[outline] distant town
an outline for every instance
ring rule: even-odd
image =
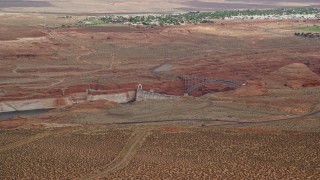
[[[134,26],[145,26],[149,27],[164,26],[180,25],[199,24],[211,24],[215,23],[215,20],[281,20],[285,19],[298,20],[320,20],[320,8],[297,8],[295,9],[276,9],[254,10],[233,10],[210,12],[199,12],[199,11],[184,13],[160,14],[152,14],[130,15],[108,15],[100,17],[94,16],[87,17],[78,23],[85,25],[115,24],[124,24]]]

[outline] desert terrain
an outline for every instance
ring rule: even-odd
[[[9,119],[0,120],[0,179],[188,179],[241,179],[245,178],[259,179],[267,177],[271,179],[320,179],[320,40],[294,36],[302,27],[320,25],[320,21],[314,20],[299,21],[287,20],[219,20],[214,24],[158,27],[154,28],[138,28],[122,25],[76,26],[64,27],[60,25],[73,25],[86,17],[77,14],[69,18],[62,18],[60,14],[24,13],[0,12],[0,103],[5,103],[37,99],[54,99],[57,108],[37,116],[15,116]],[[138,84],[142,84],[144,90],[182,97],[174,100],[151,100],[121,104],[104,100],[96,101],[87,101],[64,106],[63,98],[76,99],[85,95],[87,89],[96,89],[110,94],[135,90]],[[245,82],[239,88],[233,88],[226,84],[206,84],[184,96],[184,81],[180,78],[187,75],[205,78],[232,79]],[[309,4],[317,4],[315,0]]]
[[[18,0],[12,1],[4,0],[0,0],[0,7],[1,11],[12,12],[27,12],[32,13],[36,12],[49,13],[89,14],[106,13],[157,13],[170,12],[193,11],[211,11],[233,9],[259,9],[299,7],[320,7],[319,1],[315,0],[188,0],[190,1],[178,0],[163,1],[157,0],[133,0],[129,1],[121,0],[107,0],[103,1],[99,0]]]

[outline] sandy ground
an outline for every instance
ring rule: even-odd
[[[169,125],[86,125],[82,127],[58,127],[47,129],[38,128],[13,130],[0,130],[0,141],[2,145],[0,149],[0,175],[1,179],[14,178],[21,179],[25,178],[82,179],[125,179],[129,178],[140,179],[189,178],[260,178],[269,177],[275,178],[316,179],[320,178],[319,164],[320,146],[319,132],[308,132],[274,129],[267,130],[262,127],[225,127],[203,126],[180,124],[174,125]]]

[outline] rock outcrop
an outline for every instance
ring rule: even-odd
[[[282,67],[275,71],[271,73],[266,77],[265,76],[264,81],[265,83],[268,88],[283,88],[281,87],[298,88],[307,87],[320,86],[320,76],[315,73],[308,68],[305,64],[299,63],[294,63],[286,66]]]

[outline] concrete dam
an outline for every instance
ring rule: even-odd
[[[88,90],[84,93],[80,94],[71,95],[67,97],[59,98],[52,98],[36,99],[26,100],[12,101],[0,102],[0,113],[5,112],[25,111],[27,110],[50,109],[59,108],[69,106],[87,101],[92,101],[105,100],[114,102],[119,103],[126,103],[134,101],[143,101],[151,99],[155,100],[174,99],[179,99],[179,96],[175,96],[163,94],[156,93],[151,91],[146,91],[142,89],[142,85],[139,84],[136,90],[131,90],[124,92],[118,93],[102,94],[94,95],[89,92],[96,91],[103,92],[106,90]]]

